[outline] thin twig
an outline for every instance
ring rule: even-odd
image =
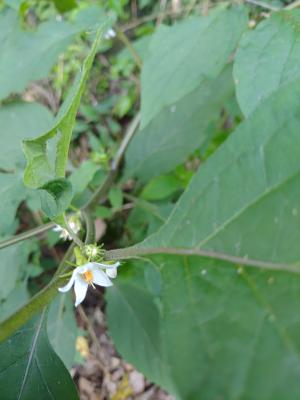
[[[177,248],[166,248],[162,247],[152,248],[141,248],[133,246],[128,248],[112,250],[106,252],[104,257],[108,260],[121,259],[129,259],[133,257],[142,255],[163,254],[193,256],[200,256],[224,261],[245,266],[271,270],[286,271],[300,274],[300,267],[286,264],[275,263],[251,259],[244,257],[240,257],[208,250],[199,249]]]
[[[31,229],[27,231],[4,240],[0,242],[0,250],[4,248],[15,244],[22,241],[29,239],[33,237],[38,236],[49,230],[55,228],[56,224],[52,222],[51,222],[44,225]]]
[[[290,4],[283,8],[286,10],[290,10],[294,9],[298,7],[300,7],[300,0],[296,0],[296,1]]]
[[[84,211],[92,210],[99,202],[108,192],[117,174],[118,169],[122,160],[124,154],[130,141],[134,134],[140,122],[140,112],[134,118],[130,124],[126,132],[118,150],[111,164],[111,168],[105,180],[99,188],[94,194],[88,202],[84,205],[83,210]]]
[[[139,55],[133,46],[130,41],[125,34],[121,29],[117,28],[117,30],[116,28],[117,36],[129,50],[136,64],[139,68],[140,69],[142,69],[142,61]]]

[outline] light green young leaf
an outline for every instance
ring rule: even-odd
[[[69,206],[71,202],[73,195],[72,187],[70,182],[66,179],[55,179],[48,182],[40,188],[39,192],[41,203],[41,207],[44,213],[51,219],[53,219],[63,214],[63,213]]]
[[[49,339],[52,346],[55,351],[64,363],[64,365],[70,370],[74,362],[75,354],[75,347],[78,328],[76,322],[74,312],[73,302],[71,293],[64,294],[61,294],[54,299],[49,308],[47,323],[47,330]]]
[[[94,18],[86,18],[87,11],[83,10],[78,13],[76,19],[73,23],[51,20],[41,24],[34,32],[23,31],[20,26],[20,22],[16,11],[12,9],[5,9],[0,11],[0,51],[1,55],[0,62],[0,99],[7,97],[10,93],[23,91],[27,85],[29,81],[41,79],[47,76],[51,68],[57,59],[58,55],[62,53],[73,40],[76,34],[84,30],[94,27],[96,21],[102,23],[105,17],[101,8],[94,9]]]
[[[46,133],[34,139],[24,141],[24,150],[27,161],[27,165],[24,176],[24,181],[27,186],[34,188],[39,188],[51,180],[59,178],[64,178],[70,142],[77,112],[80,102],[81,96],[84,90],[86,81],[102,36],[103,28],[98,30],[96,37],[91,50],[84,62],[82,69],[78,75],[71,90],[60,111],[56,119],[53,127]],[[49,144],[51,148],[49,151]]]
[[[79,399],[75,386],[68,372],[61,361],[50,346],[49,340],[47,334],[45,310],[37,317],[36,317],[15,333],[12,337],[0,344],[0,375],[1,373],[0,388],[2,399],[12,399],[27,400],[37,398],[48,400],[55,400],[66,399],[75,400]]]
[[[203,144],[207,137],[212,124],[219,118],[222,106],[234,95],[234,89],[231,65],[227,65],[215,79],[206,79],[200,82],[196,89],[171,106],[165,107],[147,127],[138,131],[131,142],[126,153],[126,177],[135,176],[139,177],[142,181],[146,181],[158,175],[164,174],[170,171],[185,160],[194,150]]]
[[[251,31],[244,35],[240,43],[235,57],[234,70],[234,75],[236,84],[237,98],[243,113],[247,116],[267,97],[286,83],[294,79],[300,75],[300,10],[293,10],[291,11],[282,11],[274,13],[268,18],[259,23],[255,30]]]
[[[228,61],[229,56],[236,46],[240,37],[247,25],[247,15],[244,7],[229,7],[224,5],[215,9],[207,17],[196,17],[190,18],[183,22],[179,23],[168,29],[164,28],[153,36],[150,47],[148,56],[145,61],[142,72],[142,118],[141,127],[143,128],[166,107],[170,107],[197,88],[208,79],[213,79],[217,77]]]

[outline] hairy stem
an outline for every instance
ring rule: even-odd
[[[192,256],[200,256],[229,262],[234,264],[238,264],[244,266],[254,267],[264,269],[283,271],[287,271],[295,273],[300,273],[300,266],[293,265],[272,263],[272,262],[249,259],[245,257],[240,257],[208,250],[181,248],[166,248],[162,247],[152,248],[141,248],[133,246],[128,248],[112,250],[106,252],[104,257],[108,260],[112,260],[119,259],[117,260],[134,258],[138,256],[160,254],[162,254]]]
[[[29,230],[23,233],[14,236],[8,239],[6,239],[0,242],[0,250],[4,248],[15,244],[22,241],[29,239],[33,237],[38,236],[47,231],[55,227],[56,225],[55,223],[51,222],[46,224]]]

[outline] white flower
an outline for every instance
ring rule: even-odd
[[[72,238],[67,230],[60,226],[61,225],[55,225],[57,226],[53,228],[53,231],[58,232],[60,232],[60,238],[62,238],[64,240],[72,240]],[[81,227],[80,221],[70,220],[69,222],[69,226],[76,235],[79,231],[80,231]]]
[[[104,38],[107,40],[115,37],[116,36],[116,32],[111,28],[107,30],[104,34]]]
[[[61,292],[65,292],[69,291],[74,284],[75,298],[76,296],[75,306],[77,307],[84,299],[86,295],[89,284],[94,288],[94,284],[106,287],[112,286],[113,284],[109,278],[115,278],[117,275],[117,269],[121,263],[117,262],[114,264],[109,264],[90,262],[86,264],[75,268],[69,281],[64,287],[57,289]]]

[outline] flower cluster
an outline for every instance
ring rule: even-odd
[[[76,234],[80,231],[82,227],[81,224],[80,217],[76,214],[72,215],[68,218],[68,224],[72,231]],[[60,233],[60,238],[64,240],[72,240],[72,238],[67,230],[59,225],[55,225],[57,226],[52,230]]]

